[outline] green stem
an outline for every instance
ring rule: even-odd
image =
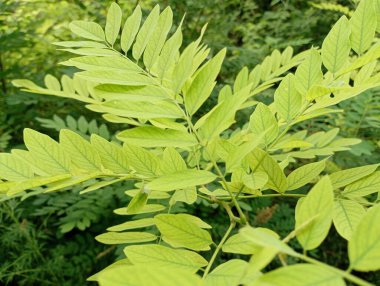
[[[312,264],[320,266],[324,268],[326,268],[342,277],[343,277],[351,282],[361,286],[374,286],[374,285],[368,282],[345,271],[336,268],[309,257],[305,255],[300,254],[299,257],[301,259]]]
[[[221,240],[217,246],[207,266],[203,275],[203,279],[207,276],[210,271],[213,264],[217,256],[223,245],[227,239],[229,235],[236,225],[236,222],[232,220],[226,232]]]

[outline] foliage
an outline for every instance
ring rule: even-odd
[[[120,182],[132,181],[133,185],[127,194],[133,197],[127,206],[115,210],[115,214],[134,216],[124,223],[110,227],[108,232],[99,235],[95,238],[106,245],[133,244],[123,249],[127,257],[90,278],[104,285],[196,285],[287,285],[291,280],[293,285],[345,285],[344,280],[361,285],[372,285],[350,272],[354,270],[365,272],[379,269],[379,229],[376,225],[380,215],[380,208],[372,197],[379,187],[377,164],[322,174],[329,157],[358,143],[356,138],[338,138],[338,128],[311,134],[293,129],[297,124],[324,115],[337,113],[334,106],[378,86],[380,74],[376,70],[352,84],[351,79],[358,69],[369,69],[380,55],[378,43],[373,44],[378,23],[376,7],[372,1],[362,0],[350,20],[342,16],[327,35],[320,50],[313,48],[295,55],[290,47],[281,52],[277,49],[259,65],[251,70],[243,67],[232,85],[225,85],[219,92],[217,104],[205,114],[200,114],[200,108],[211,95],[226,52],[224,48],[210,57],[210,49],[202,43],[203,29],[199,38],[182,48],[181,24],[172,29],[172,10],[154,7],[141,26],[141,7],[137,7],[126,21],[118,42],[122,19],[122,9],[114,2],[108,10],[105,29],[95,22],[75,21],[70,24],[72,32],[85,40],[56,43],[77,56],[61,64],[79,69],[72,78],[65,75],[59,80],[50,74],[45,77],[45,88],[27,80],[15,80],[14,84],[29,92],[52,95],[82,101],[88,109],[102,114],[106,120],[116,123],[126,123],[135,127],[119,132],[116,137],[125,144],[114,143],[94,134],[87,140],[70,130],[61,129],[58,142],[37,131],[25,128],[24,139],[28,151],[18,150],[0,154],[0,168],[3,181],[0,185],[4,199],[16,196],[27,196],[30,189],[34,193],[51,192],[82,184],[82,194]],[[271,229],[252,226],[243,202],[264,197],[299,197],[295,211],[295,224],[292,231],[282,238]],[[349,271],[343,271],[307,256],[307,252],[318,248],[327,236],[332,224],[348,243]],[[202,201],[217,205],[227,213],[229,226],[217,245],[209,232],[213,222],[175,209],[177,202],[192,204]],[[220,251],[252,256],[250,260],[230,259],[211,270]],[[267,104],[257,101],[254,96],[276,86],[273,103]],[[234,125],[236,114],[242,109],[251,114],[248,124]],[[267,267],[276,256],[284,265],[268,272]],[[206,261],[198,252],[210,251],[212,246],[214,251]],[[143,266],[147,263],[156,266],[148,271]],[[291,170],[292,163],[302,164],[296,170]],[[300,245],[287,244],[295,237]],[[203,267],[203,280],[196,273]],[[238,224],[239,232],[229,236]]]

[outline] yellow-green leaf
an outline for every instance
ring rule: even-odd
[[[364,207],[359,203],[354,201],[348,200],[339,200],[339,199],[335,201],[334,205],[333,222],[336,229],[339,234],[345,239],[350,240],[352,233],[366,212]]]
[[[128,246],[124,248],[124,252],[128,259],[135,265],[148,265],[156,267],[165,267],[179,269],[185,269],[189,271],[194,273],[198,271],[200,267],[207,265],[207,261],[201,256],[195,252],[181,249],[174,249],[166,246],[149,244],[150,245],[136,245]]]
[[[96,240],[104,244],[125,244],[136,243],[147,242],[151,241],[156,240],[156,236],[150,233],[142,232],[108,232],[99,235],[95,237]]]
[[[182,189],[194,186],[206,184],[214,181],[217,177],[216,175],[208,171],[202,170],[193,170],[190,169],[170,174],[167,174],[157,178],[148,183],[146,186],[149,190],[164,191],[169,191],[178,189]]]
[[[201,228],[198,224],[184,216],[169,214],[160,214],[155,216],[155,222],[162,235],[162,239],[167,243],[172,246],[176,248],[183,247],[198,251],[205,250],[209,250],[212,242],[211,236],[209,232]]]
[[[294,190],[299,188],[309,183],[315,178],[324,170],[325,166],[325,160],[324,160],[322,161],[321,161],[304,165],[298,168],[289,174],[287,178],[288,186],[288,190]]]
[[[83,21],[74,21],[70,23],[69,28],[70,28],[72,32],[81,37],[92,40],[97,41],[104,41],[105,39],[104,31],[103,30],[99,24],[93,22]]]
[[[122,14],[121,8],[120,7],[117,3],[113,2],[110,7],[108,11],[106,22],[105,31],[106,40],[113,46],[119,34],[120,30]]]
[[[336,23],[330,31],[323,42],[321,51],[322,59],[324,65],[331,73],[335,73],[344,66],[348,59],[349,53],[351,48],[350,45],[350,28],[348,20],[345,16],[342,16]]]
[[[350,262],[350,267],[356,270],[361,271],[374,271],[380,269],[380,229],[379,225],[380,217],[380,205],[376,205],[369,210],[359,223],[353,233],[351,239],[348,244],[348,251]]]
[[[319,246],[326,237],[330,228],[332,220],[333,205],[334,201],[333,188],[330,179],[326,176],[321,179],[311,190],[296,209],[295,220],[296,218],[296,229],[310,221],[310,219],[315,218],[313,221],[299,231],[297,235],[297,239],[305,250],[310,250]]]

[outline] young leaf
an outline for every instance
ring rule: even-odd
[[[325,268],[319,266],[308,264],[297,264],[289,266],[282,267],[264,274],[255,281],[255,286],[265,286],[269,285],[284,286],[307,286],[315,285],[332,286],[344,286],[346,285],[343,279],[338,275],[332,272]]]
[[[147,242],[151,241],[156,240],[156,236],[150,233],[142,232],[108,232],[99,235],[95,237],[96,240],[104,244],[117,244],[136,243]]]
[[[105,29],[105,33],[106,39],[111,46],[113,46],[119,34],[120,30],[122,14],[121,8],[120,7],[117,3],[113,2],[110,7],[108,11]]]
[[[380,229],[378,226],[380,219],[380,205],[375,205],[377,206],[372,207],[361,220],[355,229],[348,244],[348,251],[350,263],[350,268],[360,271],[374,271],[380,269]]]
[[[190,115],[193,115],[201,106],[207,99],[210,95],[212,90],[215,85],[215,80],[219,72],[226,53],[226,49],[222,49],[216,56],[210,60],[201,68],[199,72],[194,79],[190,87],[184,95],[185,103],[186,108]]]
[[[209,183],[215,180],[217,177],[216,175],[208,171],[202,170],[193,170],[189,169],[170,174],[167,174],[157,178],[148,183],[146,186],[149,190],[164,191],[169,191],[178,189],[182,189],[195,186]]]
[[[363,54],[370,46],[374,38],[377,26],[377,22],[374,4],[374,0],[361,0],[357,8],[353,14],[350,20],[351,33],[350,37],[352,49],[359,55]]]
[[[276,90],[274,96],[274,102],[278,115],[288,123],[298,115],[300,110],[302,106],[302,97],[296,88],[296,82],[295,78],[293,74],[288,74],[281,82],[279,86]]]
[[[331,225],[332,220],[333,202],[334,197],[333,190],[329,177],[325,176],[311,190],[299,206],[297,204],[295,219],[296,217],[296,229],[303,225],[311,219],[315,219],[297,234],[297,239],[305,250],[310,250],[319,246],[327,235]]]
[[[142,14],[141,9],[139,5],[138,4],[132,14],[127,19],[124,25],[121,36],[121,47],[124,52],[127,53],[132,45],[133,42],[139,30],[141,19]]]
[[[288,186],[288,190],[294,190],[299,188],[309,183],[322,172],[325,168],[325,160],[321,161],[304,165],[295,170],[291,173],[289,175],[287,178]]]
[[[184,131],[165,129],[167,130],[152,126],[144,126],[125,130],[119,133],[116,138],[129,144],[136,145],[143,147],[181,147],[181,148],[193,146],[197,144],[196,138],[192,135]]]
[[[149,245],[136,245],[128,246],[124,248],[124,252],[128,259],[135,265],[151,265],[155,267],[172,267],[180,269],[185,269],[189,271],[194,273],[198,271],[200,267],[207,265],[207,261],[201,256],[195,252],[181,249],[175,249],[160,245],[147,244]]]
[[[204,250],[208,250],[211,248],[209,246],[212,242],[211,236],[208,231],[205,230],[200,227],[194,222],[182,216],[170,214],[160,214],[155,216],[155,222],[162,235],[162,239],[167,243],[172,246],[176,248],[183,247],[198,251]]]
[[[350,45],[350,29],[348,19],[343,15],[336,23],[328,34],[323,42],[321,51],[322,59],[324,65],[331,73],[335,73],[344,66],[348,59],[349,53],[351,48]]]
[[[136,41],[133,47],[132,51],[132,55],[134,59],[139,60],[145,49],[147,45],[155,30],[159,17],[159,12],[160,8],[157,4],[150,13],[139,31],[136,38]]]
[[[336,229],[339,234],[344,238],[350,240],[352,233],[355,229],[357,225],[365,214],[366,212],[364,207],[359,203],[354,201],[348,200],[336,200],[334,204],[333,222]]]
[[[171,199],[170,203],[174,203],[180,201],[180,202],[184,202],[188,204],[193,204],[197,199],[197,192],[196,188],[188,188],[186,189],[176,190]]]
[[[104,41],[105,39],[105,35],[103,30],[99,24],[93,22],[83,21],[74,21],[69,24],[69,27],[73,33],[81,37],[92,40],[97,41]]]

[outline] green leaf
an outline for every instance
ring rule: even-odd
[[[91,144],[99,155],[100,156],[102,165],[107,169],[117,174],[125,174],[129,173],[129,167],[127,155],[124,149],[120,146],[113,142],[109,142],[105,139],[95,134],[91,134]]]
[[[169,191],[178,189],[182,189],[195,186],[209,183],[215,180],[217,177],[216,175],[208,171],[202,170],[195,170],[189,169],[178,172],[164,175],[153,180],[146,185],[149,190],[164,191]]]
[[[298,115],[302,106],[302,97],[296,88],[296,79],[293,74],[288,74],[281,82],[279,86],[276,90],[274,96],[274,102],[278,115],[288,123]]]
[[[108,232],[99,235],[95,237],[96,240],[104,244],[125,244],[138,243],[147,242],[151,241],[156,240],[156,236],[150,233],[142,232]]]
[[[276,119],[274,115],[268,107],[264,103],[259,103],[250,118],[249,125],[251,130],[253,134],[259,136],[264,133],[264,143],[266,147],[277,137],[278,133],[278,124]]]
[[[144,176],[150,177],[154,177],[156,175],[159,165],[157,157],[151,152],[140,147],[126,144],[124,144],[124,149],[127,155],[130,166],[134,169],[140,174]]]
[[[283,253],[291,255],[296,255],[295,251],[288,246],[285,242],[279,240],[278,235],[272,231],[268,229],[262,228],[254,228],[250,226],[246,226],[240,230],[240,234],[251,242],[255,244],[259,248],[269,248],[274,250],[277,252]]]
[[[11,196],[21,192],[27,190],[46,185],[56,182],[59,182],[67,178],[69,178],[72,176],[69,174],[61,174],[59,175],[47,177],[36,177],[26,180],[17,183],[11,186],[10,187],[7,193],[8,196]]]
[[[139,228],[143,228],[155,225],[154,219],[152,218],[142,218],[144,219],[133,220],[107,228],[107,231],[116,232],[127,230],[135,229]]]
[[[199,119],[194,127],[199,130],[200,135],[204,140],[209,141],[214,138],[218,136],[221,132],[228,128],[235,120],[235,114],[239,109],[244,102],[248,99],[250,95],[251,85],[250,85],[240,90],[232,96],[227,98],[217,105],[208,113]]]
[[[180,249],[175,249],[168,247],[160,245],[152,245],[138,245],[128,246],[124,248],[124,252],[128,259],[135,265],[148,265],[156,267],[165,267],[179,269],[185,269],[189,271],[194,273],[198,271],[200,267],[207,265],[207,261],[203,257],[196,253],[191,251]]]
[[[243,278],[245,274],[248,263],[245,261],[238,259],[233,259],[221,264],[217,267],[209,274],[206,276],[205,283],[206,286],[231,286],[240,285]]]
[[[93,22],[83,21],[74,21],[69,24],[69,27],[73,33],[81,37],[92,40],[97,41],[104,41],[105,39],[105,35],[103,30],[99,24]]]
[[[74,66],[80,69],[88,71],[101,71],[108,70],[120,72],[141,72],[141,69],[134,63],[130,60],[124,57],[118,56],[98,57],[100,56],[83,56],[79,57],[72,58],[67,61],[59,63],[66,66]]]
[[[264,186],[268,181],[268,177],[267,173],[258,171],[250,174],[244,174],[243,177],[243,181],[244,185],[251,189],[255,190],[256,189],[260,189],[264,187]]]
[[[110,7],[108,11],[106,22],[105,31],[106,38],[109,44],[110,43],[112,47],[113,46],[119,34],[120,30],[122,14],[121,8],[120,7],[117,3],[113,2]]]
[[[214,57],[201,67],[188,90],[185,92],[184,97],[186,109],[192,116],[202,105],[207,99],[210,95],[215,85],[215,80],[220,70],[226,53],[226,49],[223,49]]]
[[[29,179],[33,177],[33,172],[29,165],[24,162],[23,160],[12,154],[0,153],[0,178],[10,181],[21,181]]]
[[[162,205],[158,204],[146,204],[142,209],[138,210],[135,212],[128,212],[127,208],[123,208],[115,209],[114,212],[115,213],[119,215],[131,215],[142,214],[158,212],[163,211],[166,207]]]
[[[149,102],[145,101],[137,102],[132,102],[117,100],[100,104],[86,105],[87,108],[96,112],[107,113],[124,117],[128,117],[148,119],[157,118],[182,118],[183,116],[182,112],[177,106],[170,102],[163,101],[157,102]]]
[[[319,246],[326,237],[330,228],[332,220],[333,204],[334,200],[333,188],[330,180],[328,176],[324,177],[312,188],[299,206],[297,204],[295,219],[296,217],[296,229],[301,227],[314,218],[314,220],[301,230],[297,235],[297,239],[305,250],[310,250]]]
[[[252,151],[261,143],[263,139],[265,134],[260,134],[262,135],[256,136],[251,140],[249,140],[239,146],[234,150],[230,152],[226,160],[226,168],[228,171],[232,171],[240,166],[244,158]]]
[[[83,71],[75,74],[78,76],[86,80],[101,84],[114,84],[134,86],[140,86],[154,84],[154,80],[150,78],[145,75],[141,74],[131,71],[125,70],[123,73],[119,70],[115,70],[93,70]]]
[[[124,52],[127,53],[132,45],[139,30],[141,19],[142,14],[141,9],[139,5],[137,5],[133,12],[131,16],[128,17],[124,25],[121,36],[121,47]]]
[[[159,17],[159,13],[160,9],[158,5],[156,5],[152,10],[146,19],[144,23],[138,33],[136,39],[135,43],[132,50],[132,55],[134,59],[139,60],[145,49],[147,45],[155,30]]]
[[[156,62],[159,55],[165,43],[167,35],[169,32],[172,25],[173,12],[169,6],[160,14],[158,21],[157,26],[154,31],[154,32],[148,42],[145,50],[143,59],[145,66],[150,71],[152,67],[155,62]]]
[[[186,189],[176,190],[172,197],[170,202],[174,202],[172,203],[179,202],[184,202],[188,204],[193,204],[197,199],[197,192],[196,188],[188,188]]]
[[[179,54],[179,48],[181,47],[182,43],[182,32],[181,30],[182,26],[182,22],[181,22],[174,34],[166,41],[163,47],[157,63],[156,72],[159,78],[163,79],[170,70],[170,67],[175,63],[177,55]]]
[[[319,52],[315,49],[311,49],[308,56],[298,67],[295,74],[295,85],[298,91],[304,96],[309,89],[314,85],[322,82],[323,76],[321,69],[322,60]]]
[[[352,198],[366,196],[379,191],[380,189],[380,172],[376,172],[355,182],[348,185],[347,185],[342,193],[343,195]]]
[[[346,285],[343,279],[338,275],[332,272],[325,268],[319,266],[307,264],[297,264],[284,267],[282,267],[264,274],[256,280],[254,285],[261,286],[290,286],[288,285],[297,286],[344,286]]]
[[[181,269],[175,269],[174,272],[172,268],[162,267],[156,267],[152,268],[145,265],[135,265],[131,266],[125,266],[115,267],[106,271],[99,273],[98,280],[101,286],[176,286],[202,286],[204,285],[201,278],[191,272]]]
[[[158,228],[162,235],[162,239],[167,243],[172,246],[177,248],[179,247],[183,247],[198,251],[206,250],[210,250],[209,246],[212,242],[211,236],[208,231],[202,229],[198,224],[184,216],[171,214],[160,214],[155,216],[155,222]]]
[[[161,170],[163,174],[167,174],[174,173],[186,170],[187,168],[186,164],[184,160],[180,154],[173,148],[169,147],[164,150],[163,155],[162,161],[160,165],[160,170]]]
[[[374,38],[377,26],[377,17],[374,8],[374,0],[361,0],[358,6],[352,16],[350,20],[351,33],[350,37],[352,49],[359,55],[363,54],[371,45]]]
[[[60,144],[65,152],[71,157],[73,164],[79,168],[88,172],[91,171],[97,171],[101,170],[101,159],[98,153],[94,147],[90,143],[74,132],[67,129],[63,129],[60,133]]]
[[[257,252],[260,248],[258,246],[245,236],[244,236],[240,233],[238,233],[228,238],[228,240],[223,244],[222,251],[227,253],[231,253],[247,255],[251,255]]]
[[[350,268],[360,271],[374,271],[380,269],[380,230],[379,226],[380,216],[380,205],[376,205],[369,210],[359,223],[353,233],[351,239],[348,244],[348,251],[350,262]]]
[[[336,200],[334,204],[333,222],[336,229],[339,234],[345,239],[350,240],[352,233],[366,212],[364,207],[359,203],[354,201],[348,200]]]
[[[138,213],[142,210],[143,210],[148,200],[148,194],[145,190],[145,188],[144,188],[138,192],[132,199],[129,203],[126,210],[127,213]]]
[[[277,162],[267,153],[259,148],[257,148],[247,157],[249,165],[253,173],[257,171],[261,171],[266,173],[268,175],[268,179],[267,186],[272,189],[280,193],[286,192],[287,186],[287,181],[285,175],[283,171]]]
[[[370,165],[359,167],[353,168],[332,173],[330,176],[331,181],[333,185],[334,189],[340,188],[350,184],[358,180],[371,174],[376,170],[379,165],[380,164],[372,164],[374,165]]]
[[[330,31],[323,42],[321,51],[322,59],[324,65],[331,73],[335,73],[344,66],[348,59],[349,53],[351,48],[350,45],[350,28],[348,20],[345,16],[342,16],[336,23]]]
[[[48,136],[28,128],[24,130],[24,141],[33,158],[35,159],[35,164],[41,169],[48,174],[54,175],[70,173],[70,159],[61,148],[59,144]]]
[[[289,174],[287,178],[288,186],[287,190],[294,190],[299,188],[309,183],[315,178],[325,169],[325,164],[326,162],[327,161],[323,160],[321,161],[304,165],[298,168]]]
[[[179,147],[183,148],[197,145],[198,142],[194,136],[186,132],[177,130],[166,129],[162,129],[157,127],[151,126],[144,126],[125,130],[117,134],[117,138],[129,144],[136,145],[143,147]]]

